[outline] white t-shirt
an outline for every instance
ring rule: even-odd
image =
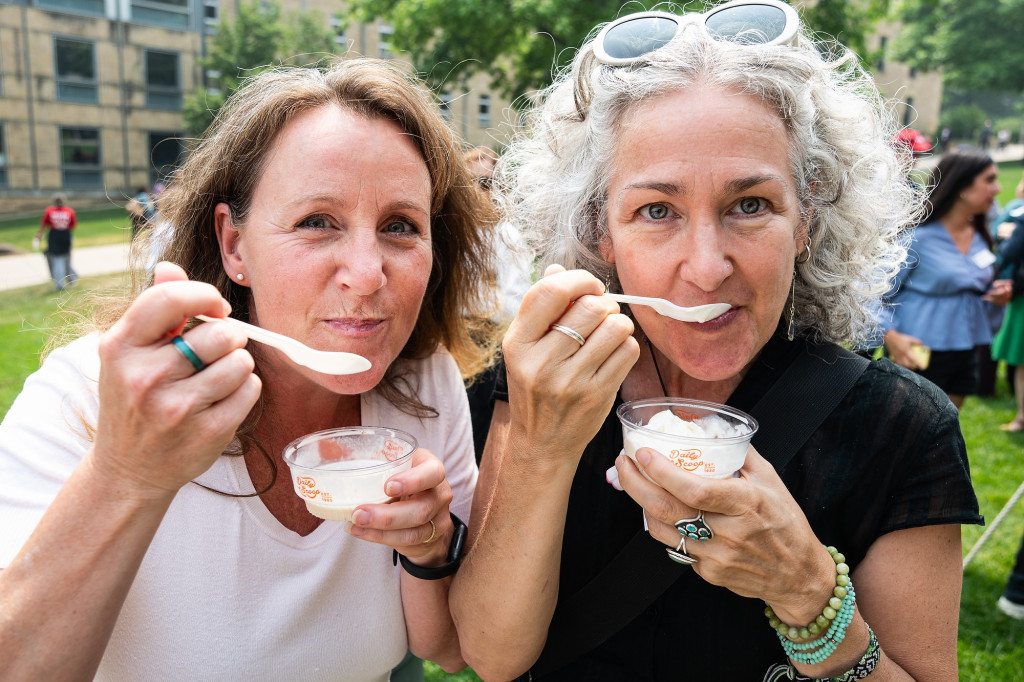
[[[398,579],[401,569],[392,565],[392,549],[350,537],[341,523],[325,522],[304,538],[280,525],[258,498],[230,498],[189,483],[178,492],[150,546],[123,607],[98,672],[96,680],[224,681],[293,680],[384,681],[408,648]],[[31,376],[0,426],[0,567],[6,567],[31,534],[45,510],[89,447],[81,422],[97,424],[98,334],[92,334],[52,353],[39,371]],[[407,431],[443,461],[455,497],[450,509],[467,522],[477,475],[467,401],[460,375],[449,353],[441,351],[413,365],[421,402],[437,409],[439,417],[421,420],[398,410],[374,392],[362,395],[362,424],[383,425]],[[252,492],[253,488],[242,457],[221,456],[197,481],[222,492]]]

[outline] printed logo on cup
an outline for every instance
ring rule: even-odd
[[[332,498],[330,494],[322,491],[317,488],[317,483],[313,477],[300,476],[295,478],[298,488],[299,494],[310,499],[317,499],[318,497],[324,502],[331,502]]]
[[[701,450],[697,449],[673,449],[669,455],[669,459],[679,468],[692,472],[697,470],[704,466]]]
[[[689,422],[696,422],[700,419],[700,415],[690,412],[685,411],[681,408],[672,408],[672,413],[677,417],[682,420]]]
[[[382,451],[384,456],[387,461],[395,461],[404,454],[402,445],[390,439],[385,441]]]

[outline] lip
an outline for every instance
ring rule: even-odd
[[[718,331],[728,326],[736,317],[741,308],[733,307],[727,311],[716,317],[703,323],[699,322],[688,322],[684,323],[700,331]]]
[[[334,333],[353,338],[363,338],[372,336],[382,329],[385,323],[385,319],[375,318],[366,318],[346,317],[344,318],[334,318],[323,320],[326,324]]]

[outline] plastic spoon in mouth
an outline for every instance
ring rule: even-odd
[[[222,322],[231,324],[242,329],[249,339],[274,347],[281,351],[295,363],[325,374],[344,375],[359,373],[369,370],[372,366],[369,360],[357,354],[345,352],[324,351],[313,349],[292,338],[231,318],[216,318],[198,314],[198,318],[208,322]]]
[[[702,323],[719,316],[731,309],[731,305],[723,303],[715,303],[689,307],[679,306],[664,299],[609,293],[603,295],[620,303],[645,305],[650,307],[660,314],[681,321]]]

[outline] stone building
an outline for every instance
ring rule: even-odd
[[[0,0],[0,216],[38,210],[55,190],[66,191],[78,206],[119,204],[138,187],[153,187],[173,169],[185,146],[182,107],[184,96],[206,83],[201,61],[219,21],[234,15],[241,0]],[[478,73],[465,88],[442,89],[437,96],[454,128],[471,145],[502,146],[518,122],[508,102],[490,90],[487,76]],[[941,88],[939,74],[918,75],[900,64],[880,62],[875,69],[880,88],[890,97],[905,123],[931,134],[937,126]],[[331,27],[342,52],[401,59],[390,47],[391,26],[381,20],[362,25],[338,19],[345,6],[340,0],[280,0],[284,10],[316,10]],[[883,23],[870,46],[883,49],[897,27]]]
[[[121,204],[138,187],[151,188],[170,174],[185,146],[182,107],[184,95],[205,85],[201,60],[222,16],[231,17],[237,10],[239,0],[0,0],[0,216],[38,210],[57,189],[74,197],[76,206]],[[489,91],[485,75],[472,78],[466,90],[443,90],[437,94],[456,131],[471,145],[499,146],[509,133],[508,103]],[[339,21],[335,15],[345,7],[337,0],[282,0],[284,10],[316,10],[333,29],[344,53],[398,58],[387,41],[392,29],[382,20],[367,25]]]

